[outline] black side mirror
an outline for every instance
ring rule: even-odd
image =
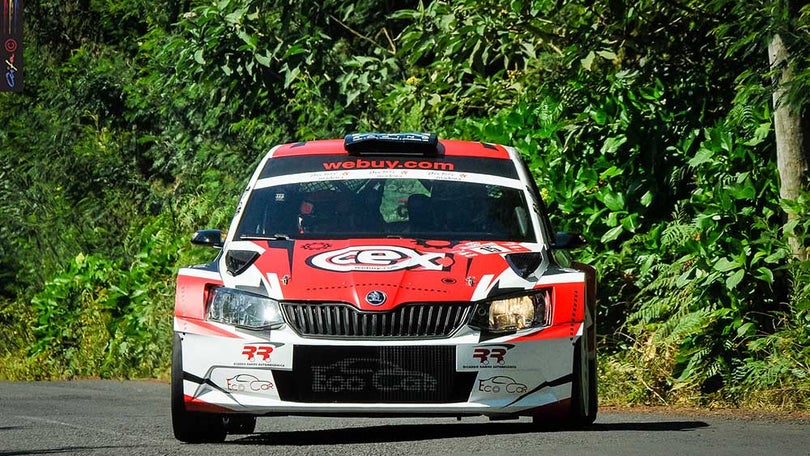
[[[562,232],[557,232],[554,241],[551,246],[552,248],[559,249],[573,249],[582,247],[588,244],[586,240],[580,233]]]
[[[222,237],[222,231],[218,229],[203,229],[205,230],[200,230],[194,233],[191,239],[191,243],[195,245],[208,246],[216,248],[221,248],[224,244]]]

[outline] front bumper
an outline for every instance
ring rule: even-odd
[[[571,327],[524,331],[484,342],[477,331],[466,328],[450,338],[426,340],[338,340],[302,338],[288,329],[260,333],[235,331],[229,327],[205,323],[206,330],[176,319],[175,330],[181,337],[184,393],[186,410],[217,413],[243,413],[257,415],[450,416],[473,415],[504,416],[534,415],[570,400],[573,375],[574,344],[583,331],[570,331]]]

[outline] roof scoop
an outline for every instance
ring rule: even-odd
[[[349,154],[357,156],[368,155],[389,155],[387,154],[422,156],[438,156],[439,150],[438,135],[427,133],[356,133],[347,135],[344,139],[344,148]]]

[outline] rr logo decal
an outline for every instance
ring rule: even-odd
[[[474,350],[472,357],[479,359],[479,363],[485,365],[490,364],[490,359],[494,360],[498,365],[504,365],[504,358],[507,352],[507,348],[493,348],[491,349],[487,348],[479,347]]]
[[[516,361],[519,362],[519,358],[509,354],[509,351],[516,347],[514,344],[494,344],[492,345],[484,345],[472,347],[459,347],[457,362],[457,368],[462,371],[480,370],[487,369],[517,369]]]
[[[285,343],[280,343],[263,341],[243,344],[241,351],[241,357],[235,360],[233,366],[262,367],[267,367],[287,369],[291,368],[292,364],[290,347],[285,347]]]
[[[261,359],[266,361],[270,356],[273,350],[272,346],[259,345],[261,346],[246,345],[243,349],[242,355],[246,355],[249,361],[253,361],[257,357],[261,356]]]

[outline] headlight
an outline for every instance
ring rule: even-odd
[[[209,320],[231,325],[252,328],[270,328],[280,326],[284,321],[277,301],[263,296],[249,293],[230,288],[218,287],[211,290],[209,294],[206,318]]]
[[[548,301],[548,292],[544,291],[535,294],[512,297],[479,303],[476,307],[471,325],[476,327],[494,332],[509,332],[528,328],[547,325],[550,320],[551,305]]]

